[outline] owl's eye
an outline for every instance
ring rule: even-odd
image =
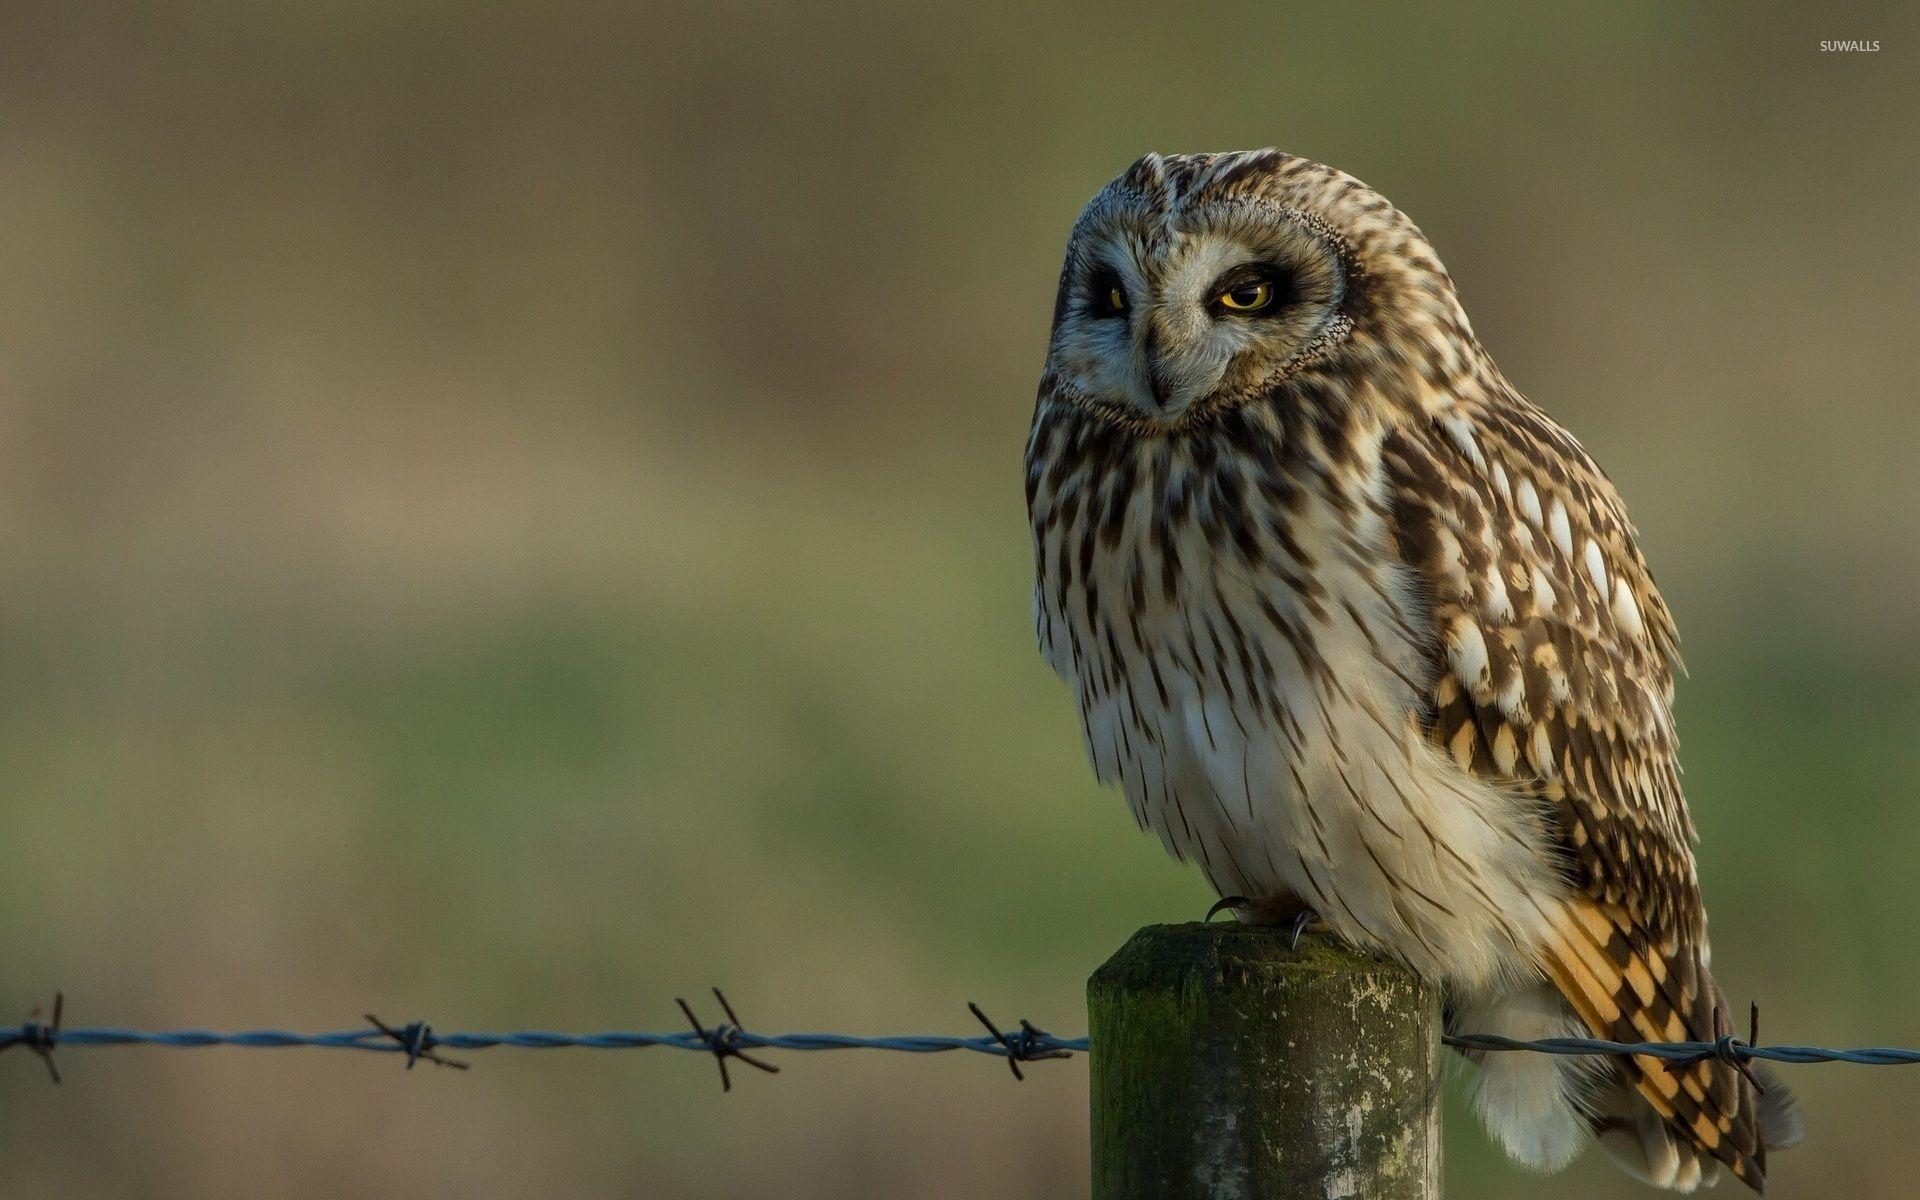
[[[1215,298],[1215,302],[1222,310],[1239,315],[1252,315],[1268,309],[1274,301],[1276,290],[1271,282],[1263,279],[1241,283],[1221,292]]]
[[[1088,283],[1089,305],[1092,315],[1103,318],[1122,316],[1128,312],[1129,306],[1126,290],[1117,277],[1111,273],[1103,270],[1095,275]]]
[[[1217,316],[1249,317],[1277,313],[1296,298],[1292,278],[1285,268],[1272,263],[1255,263],[1229,271],[1214,284],[1211,306]]]

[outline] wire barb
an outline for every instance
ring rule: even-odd
[[[0,1052],[15,1045],[25,1046],[42,1060],[53,1083],[57,1085],[63,1081],[53,1056],[54,1050],[59,1043],[62,1028],[64,1001],[64,993],[56,991],[51,1022],[40,1022],[41,1009],[37,1004],[30,1012],[27,1020],[14,1030],[0,1035]]]
[[[1016,1081],[1025,1081],[1019,1063],[1049,1059],[1063,1059],[1072,1057],[1070,1050],[1053,1045],[1053,1038],[1024,1019],[1020,1020],[1020,1032],[1016,1037],[1004,1033],[991,1021],[977,1004],[970,1001],[967,1007],[999,1044],[1005,1048],[1009,1067]]]
[[[1767,1089],[1750,1065],[1751,1051],[1759,1046],[1757,1001],[1750,1001],[1750,1037],[1744,1042],[1731,1034],[1730,1017],[1724,1002],[1717,1002],[1713,1011],[1714,1033],[1711,1049],[1687,1057],[1672,1059],[1663,1064],[1668,1073],[1685,1070],[1710,1059],[1721,1061],[1735,1068],[1760,1095],[1764,1095]]]
[[[727,1064],[727,1058],[736,1058],[766,1073],[779,1073],[780,1068],[746,1053],[740,1042],[744,1031],[740,1021],[723,992],[716,986],[712,990],[728,1019],[710,1030],[703,1026],[684,998],[676,998],[676,1002],[691,1025],[696,1035],[716,1060],[723,1085],[723,1093],[732,1090]]]
[[[371,1013],[364,1016],[379,1032],[400,1044],[406,1055],[406,1069],[411,1070],[417,1062],[424,1059],[436,1065],[461,1070],[469,1069],[470,1064],[446,1058],[436,1052],[441,1041],[433,1034],[432,1027],[426,1021],[416,1021],[399,1028],[389,1026]]]

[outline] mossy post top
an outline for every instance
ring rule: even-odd
[[[1439,1195],[1440,998],[1402,966],[1360,953],[1330,938],[1309,935],[1294,946],[1287,930],[1227,923],[1148,926],[1134,935],[1089,981],[1095,1200],[1199,1200],[1292,1200],[1296,1197],[1436,1200]]]

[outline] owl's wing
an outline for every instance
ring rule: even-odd
[[[1682,796],[1670,708],[1678,638],[1614,487],[1571,436],[1515,393],[1496,406],[1460,406],[1389,437],[1384,453],[1398,550],[1422,584],[1436,636],[1429,734],[1462,768],[1537,795],[1573,886],[1566,907],[1553,913],[1543,969],[1595,1036],[1625,1041],[1712,1041],[1720,995],[1708,973],[1705,919],[1691,851],[1693,828]],[[1637,1056],[1627,1069],[1637,1089],[1680,1140],[1721,1161],[1747,1183],[1761,1185],[1765,1155],[1754,1088],[1729,1065],[1712,1060],[1672,1073],[1659,1060]]]

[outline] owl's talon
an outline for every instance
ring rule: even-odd
[[[1304,908],[1293,917],[1290,927],[1289,947],[1290,951],[1297,950],[1298,944],[1303,933],[1309,926],[1319,922],[1319,917],[1313,910]]]
[[[1243,896],[1228,896],[1220,899],[1211,906],[1203,919],[1203,923],[1210,923],[1214,917],[1222,911],[1233,910],[1242,910],[1252,907],[1252,901]]]

